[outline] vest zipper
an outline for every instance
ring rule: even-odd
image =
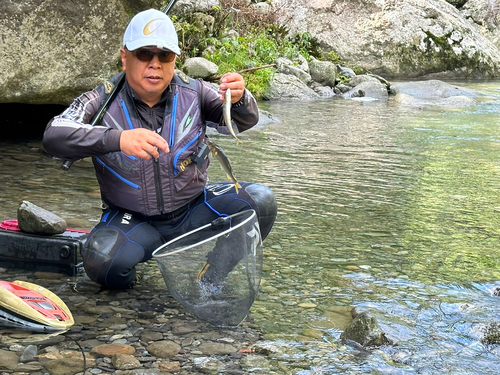
[[[161,173],[159,159],[153,159],[153,168],[154,180],[155,190],[157,202],[157,210],[161,213],[163,213],[164,199],[162,191],[161,177]],[[155,120],[154,111],[152,108],[149,108],[149,112],[151,127],[154,131],[158,133],[158,129],[157,124]]]
[[[170,128],[170,132],[169,147],[172,149],[175,143],[175,134],[176,120],[176,116],[178,97],[178,93],[175,93],[173,100],[172,114]]]
[[[159,159],[153,159],[154,177],[155,183],[155,187],[157,199],[157,208],[160,213],[163,213],[163,208],[164,200],[162,192],[162,187],[160,175],[160,168]]]

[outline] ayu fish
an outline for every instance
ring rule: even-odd
[[[231,102],[231,91],[228,87],[226,90],[224,99],[223,104],[223,115],[225,123],[231,134],[236,140],[237,141],[237,145],[243,142],[239,139],[238,139],[236,135],[232,125],[231,112],[232,103]]]
[[[208,139],[205,140],[210,150],[214,156],[219,162],[222,168],[234,184],[237,194],[241,186],[234,175],[229,159],[222,148]]]

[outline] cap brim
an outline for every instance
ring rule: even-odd
[[[125,46],[129,51],[133,51],[140,48],[147,47],[155,47],[161,49],[168,50],[173,52],[177,55],[182,54],[178,46],[174,44],[168,44],[170,43],[165,44],[163,40],[158,43],[154,43],[156,42],[150,38],[145,38],[143,39],[136,40],[134,41],[128,42]]]

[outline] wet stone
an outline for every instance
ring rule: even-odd
[[[376,347],[384,345],[392,344],[391,340],[388,339],[380,327],[375,317],[368,312],[361,312],[355,316],[351,323],[341,335],[341,339],[349,341],[353,341],[364,347]]]
[[[163,334],[160,332],[152,332],[148,330],[144,331],[143,331],[140,336],[141,341],[146,342],[154,341],[158,341],[163,339]]]
[[[249,371],[253,369],[269,369],[270,365],[268,360],[264,357],[256,355],[249,355],[244,357],[240,363],[243,370],[245,370]]]
[[[84,362],[82,359],[72,358],[63,358],[61,359],[57,359],[49,361],[45,364],[45,368],[48,370],[51,375],[64,375],[75,374],[84,370]]]
[[[235,329],[220,329],[197,319],[163,290],[157,290],[143,281],[132,289],[116,291],[102,290],[87,278],[79,276],[70,279],[67,275],[40,273],[21,272],[5,268],[4,279],[21,279],[44,287],[54,292],[67,304],[75,319],[75,325],[60,334],[35,334],[14,329],[0,330],[0,372],[40,375],[76,374],[83,375],[83,358],[86,362],[86,374],[104,374],[139,375],[176,373],[183,375],[194,373],[216,374],[221,371],[230,374],[248,374],[240,365],[248,354],[238,353],[238,349],[249,348],[262,336],[258,326],[253,325],[250,316]],[[37,353],[30,352],[33,347],[37,347]],[[25,362],[19,361],[22,355]],[[199,357],[205,359],[199,363]]]
[[[9,351],[0,349],[0,370],[13,370],[17,365],[19,361],[19,356],[18,356],[14,353]]]
[[[229,344],[221,343],[208,342],[204,342],[199,346],[198,350],[200,350],[203,354],[208,355],[227,355],[233,352],[237,351],[236,348]]]
[[[128,370],[141,367],[141,364],[134,356],[126,354],[115,354],[112,358],[112,362],[114,367],[119,370]]]
[[[154,343],[148,346],[147,349],[151,354],[160,358],[169,358],[173,357],[178,354],[181,348],[178,344],[172,341],[163,340]]]
[[[199,357],[201,358],[196,358],[194,362],[195,363],[195,367],[201,372],[207,374],[217,374],[224,370],[225,366],[224,367],[224,363],[217,359],[208,357]]]
[[[92,354],[110,357],[116,354],[130,354],[130,355],[135,353],[135,348],[129,345],[117,344],[104,344],[93,348],[91,351]]]
[[[158,361],[157,363],[158,367],[161,372],[172,373],[174,373],[180,371],[181,367],[181,366],[180,362],[174,361]]]
[[[36,358],[38,351],[37,347],[34,345],[28,345],[24,350],[20,358],[20,362],[24,363],[32,361]]]
[[[173,326],[172,327],[172,333],[175,334],[182,335],[190,333],[199,331],[199,329],[195,326],[191,324],[187,323],[179,323]]]

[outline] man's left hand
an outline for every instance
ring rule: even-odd
[[[235,103],[240,100],[243,95],[245,88],[245,83],[243,77],[238,73],[227,73],[222,76],[220,82],[220,86],[219,91],[221,100],[224,100],[225,93],[227,88],[230,88],[231,92],[231,102]]]

